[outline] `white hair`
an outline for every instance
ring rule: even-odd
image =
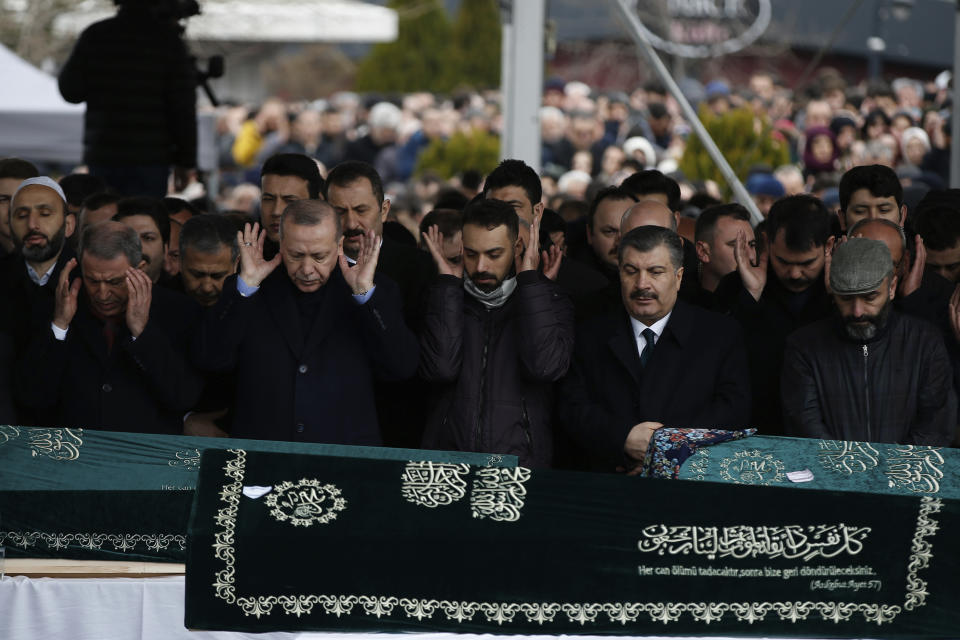
[[[398,107],[388,102],[379,102],[372,107],[369,112],[368,121],[369,126],[373,128],[384,128],[398,130],[402,120],[402,112]]]
[[[570,81],[564,87],[564,92],[566,96],[588,97],[591,92],[591,88],[585,83],[577,81]]]
[[[645,168],[650,169],[656,165],[656,153],[651,143],[645,138],[641,136],[634,136],[626,140],[623,145],[623,150],[629,159],[634,159],[634,152],[639,151],[643,153]]]
[[[909,127],[902,132],[901,137],[901,152],[905,159],[908,143],[914,139],[918,139],[922,141],[927,152],[931,149],[931,144],[928,135],[924,129],[917,127]]]
[[[539,113],[540,120],[553,119],[557,119],[561,120],[565,118],[563,111],[556,107],[552,106],[545,106],[540,108]]]
[[[773,175],[779,179],[782,176],[786,178],[799,178],[802,182],[803,178],[803,174],[801,169],[795,165],[791,164],[785,164],[776,168]]]
[[[571,185],[578,182],[589,185],[592,179],[589,173],[577,170],[572,170],[563,174],[558,181],[558,190],[563,193],[566,193]]]

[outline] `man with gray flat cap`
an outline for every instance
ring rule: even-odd
[[[781,385],[786,435],[826,439],[940,446],[950,445],[957,427],[957,400],[952,383],[952,368],[940,331],[922,319],[897,313],[892,304],[898,286],[889,249],[883,242],[855,236],[834,250],[829,275],[829,285],[836,308],[836,316],[806,326],[788,337]]]

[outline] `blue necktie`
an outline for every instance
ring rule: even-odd
[[[646,344],[640,355],[640,363],[645,368],[651,357],[654,347],[656,334],[652,329],[646,328],[640,334],[646,339]]]

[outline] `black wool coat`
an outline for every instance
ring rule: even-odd
[[[206,311],[193,351],[198,366],[205,371],[235,371],[237,383],[232,437],[376,446],[381,444],[373,388],[374,378],[393,380],[409,379],[417,369],[419,348],[415,336],[404,323],[398,288],[388,277],[376,276],[374,293],[363,306],[355,302],[338,266],[323,288],[321,304],[309,327],[302,327],[295,288],[282,265],[263,281],[259,290],[248,298],[237,291],[237,275],[226,279],[221,300]]]
[[[743,333],[733,319],[678,301],[646,367],[642,367],[631,322],[625,310],[592,320],[579,327],[573,365],[560,387],[559,402],[562,424],[581,453],[580,465],[599,470],[612,471],[625,462],[624,443],[632,427],[646,420],[672,427],[739,429],[749,427],[751,393]]]

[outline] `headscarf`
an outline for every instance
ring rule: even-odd
[[[803,160],[805,169],[809,172],[817,173],[835,171],[836,167],[836,161],[839,156],[839,151],[837,148],[836,138],[830,128],[826,127],[811,127],[805,131],[805,145],[803,153]],[[824,136],[830,139],[832,146],[831,159],[827,162],[820,162],[815,159],[812,152],[812,146],[815,139],[820,136]]]

